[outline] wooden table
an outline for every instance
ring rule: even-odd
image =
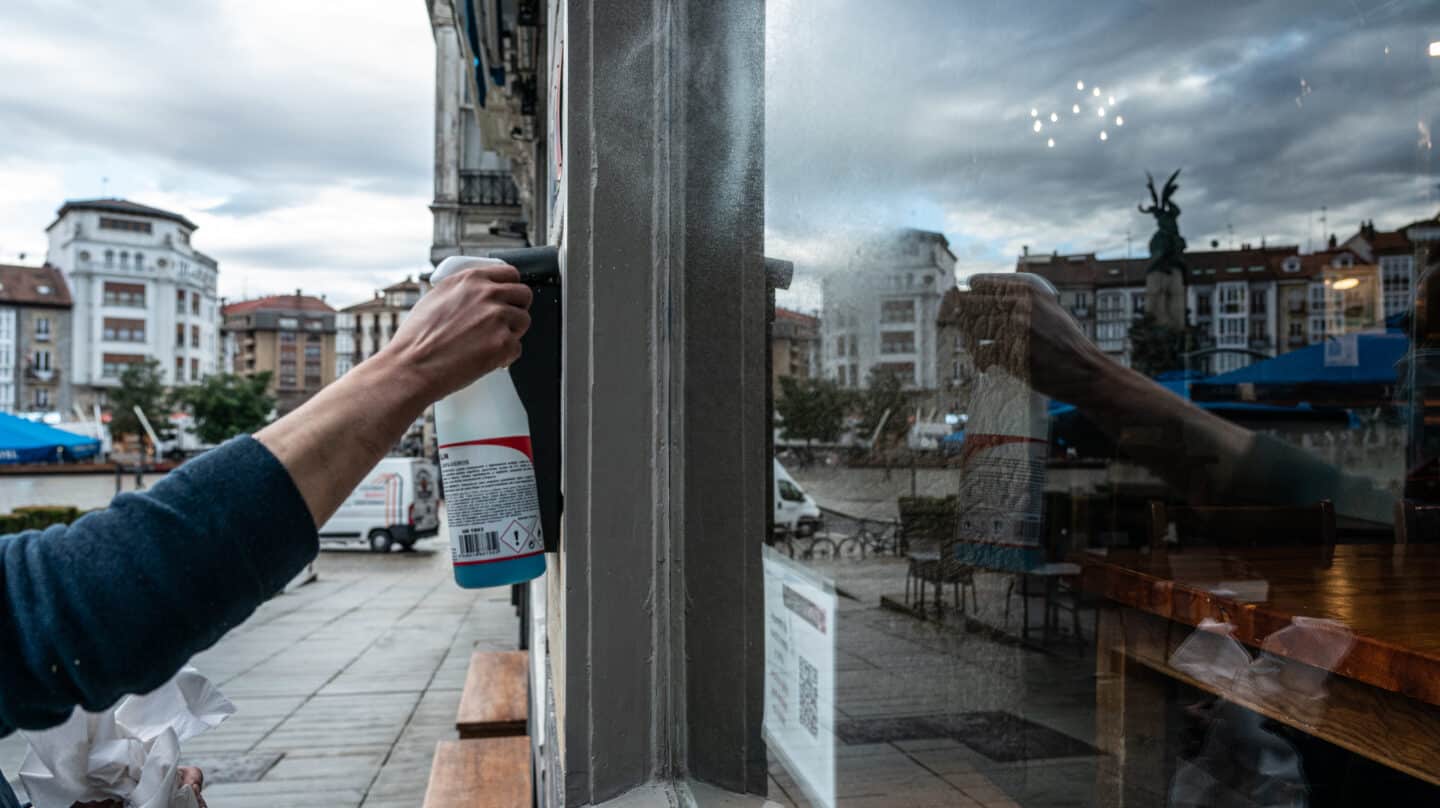
[[[1100,776],[1101,805],[1124,805],[1128,778],[1168,771],[1164,740],[1166,679],[1181,681],[1394,769],[1440,786],[1440,545],[1340,545],[1327,555],[1319,548],[1188,549],[1169,553],[1113,552],[1083,559],[1082,588],[1104,599],[1097,630],[1097,745],[1110,755]],[[1334,619],[1353,632],[1353,644],[1326,679],[1316,667],[1327,658],[1326,643],[1301,639],[1269,648],[1279,663],[1273,668],[1236,677],[1194,676],[1171,665],[1175,651],[1205,618],[1233,625],[1233,635],[1254,653],[1269,636],[1290,625],[1296,616]],[[1306,691],[1322,678],[1322,696]]]

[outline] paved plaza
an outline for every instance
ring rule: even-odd
[[[428,538],[412,553],[371,554],[361,549],[325,550],[317,561],[318,580],[266,603],[252,618],[193,661],[236,704],[237,712],[218,728],[184,745],[185,761],[207,768],[207,798],[214,808],[348,807],[414,808],[422,802],[436,740],[455,737],[454,719],[471,651],[515,649],[518,627],[508,588],[464,591],[452,582],[445,544]],[[16,735],[0,740],[0,770],[15,778],[26,744]],[[228,779],[249,779],[259,774],[253,782],[223,782]]]

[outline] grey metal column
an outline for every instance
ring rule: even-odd
[[[763,647],[759,552],[766,526],[765,277],[763,263],[763,1],[675,0],[619,4],[587,0],[567,0],[564,106],[566,122],[566,510],[560,568],[551,579],[551,661],[563,747],[567,805],[599,804],[625,796],[625,805],[693,799],[689,780],[702,781],[732,796],[764,790],[765,758],[760,736]]]

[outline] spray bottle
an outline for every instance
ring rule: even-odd
[[[499,368],[435,404],[436,431],[445,496],[455,580],[463,588],[491,587],[524,582],[545,572],[544,546],[528,416],[507,368]],[[458,271],[488,264],[501,265],[502,260],[456,256],[445,259],[430,277],[433,284]]]
[[[1044,564],[1043,523],[1044,489],[1049,446],[1048,400],[1011,370],[1029,367],[1029,322],[1011,322],[1003,335],[992,335],[988,341],[991,349],[1009,353],[1014,361],[997,361],[979,373],[975,380],[961,460],[957,556],[961,562],[994,569],[1024,572]],[[1019,281],[1032,285],[1043,294],[1056,295],[1053,285],[1035,274],[1013,273],[993,277],[996,281],[1014,284]],[[985,281],[986,275],[971,278],[971,285]],[[1020,307],[1015,316],[1026,317],[1026,312]]]

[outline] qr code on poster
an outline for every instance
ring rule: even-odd
[[[798,660],[799,680],[799,722],[814,737],[818,737],[818,670],[804,658],[799,656]]]

